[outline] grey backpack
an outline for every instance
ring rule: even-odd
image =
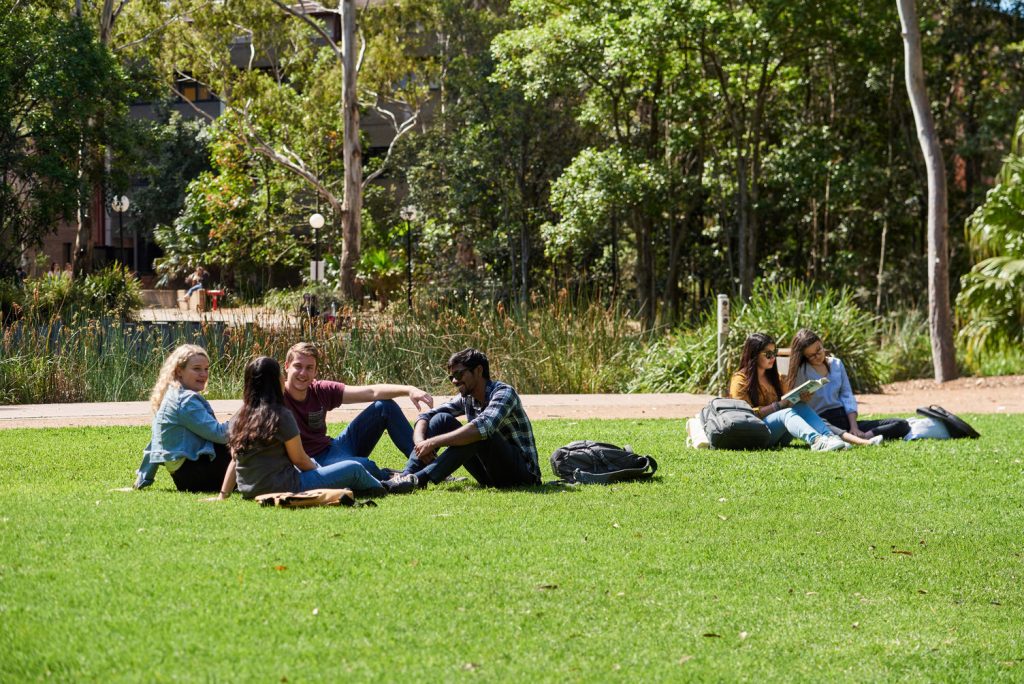
[[[700,411],[700,420],[712,448],[723,449],[763,449],[769,446],[771,436],[768,427],[756,414],[746,401],[728,398],[715,398]]]
[[[653,457],[636,455],[629,445],[621,447],[606,443],[584,440],[573,442],[554,451],[551,456],[550,463],[555,476],[565,483],[594,483],[605,484],[626,480],[650,479],[657,470],[657,463]]]

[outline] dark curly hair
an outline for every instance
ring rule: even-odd
[[[448,369],[450,371],[455,366],[460,364],[470,371],[479,366],[483,366],[483,376],[485,380],[490,380],[489,365],[489,361],[484,353],[474,348],[468,348],[452,355],[448,362]]]

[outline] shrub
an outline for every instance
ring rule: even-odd
[[[933,375],[929,323],[926,314],[916,308],[890,314],[883,324],[880,348],[881,363],[884,370],[882,382],[890,382],[927,377]]]
[[[792,282],[768,287],[760,284],[750,301],[733,310],[727,345],[726,378],[716,378],[716,352],[717,326],[714,311],[706,313],[694,330],[680,330],[650,346],[647,353],[634,363],[634,380],[627,385],[630,392],[720,392],[727,386],[728,376],[737,368],[744,339],[753,332],[766,332],[775,338],[779,347],[785,347],[800,328],[810,328],[821,336],[829,352],[844,360],[854,391],[875,391],[880,387],[882,370],[875,341],[875,317],[859,308],[848,290],[815,289],[805,283]]]
[[[141,285],[136,277],[117,266],[110,266],[103,270],[74,280],[61,276],[44,276],[26,281],[25,290],[25,313],[30,319],[43,324],[55,318],[68,322],[76,319],[83,322],[89,319],[105,317],[113,317],[123,320],[129,319],[142,308]]]
[[[80,307],[80,312],[89,317],[94,318],[109,316],[124,320],[129,319],[142,308],[141,285],[135,275],[114,264],[100,271],[88,275],[74,286],[77,303]]]

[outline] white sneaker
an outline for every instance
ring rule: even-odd
[[[821,435],[815,440],[811,446],[812,450],[819,451],[834,451],[847,449],[850,446],[839,437],[831,434]]]
[[[883,442],[884,436],[882,435],[876,435],[868,440],[870,446],[875,446],[879,445]]]

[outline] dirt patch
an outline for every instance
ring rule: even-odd
[[[910,414],[919,406],[937,404],[956,413],[1024,413],[1024,375],[987,377],[966,377],[940,384],[931,379],[919,379],[899,382],[885,385],[881,394],[862,395],[858,397],[862,414]]]

